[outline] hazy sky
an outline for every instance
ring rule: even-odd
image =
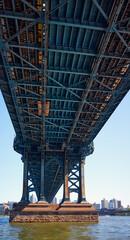
[[[130,93],[128,93],[103,128],[95,139],[94,141],[95,149],[93,154],[89,156],[86,160],[85,169],[85,181],[86,195],[87,201],[91,203],[95,202],[100,203],[101,199],[105,198],[108,200],[115,198],[122,201],[123,206],[130,205]],[[8,113],[5,104],[0,91],[0,202],[13,201],[20,201],[22,193],[23,173],[23,164],[21,160],[21,156],[14,151],[12,146],[15,133]],[[61,199],[62,197],[62,190],[58,194],[58,198]]]

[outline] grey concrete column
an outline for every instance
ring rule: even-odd
[[[28,153],[26,149],[24,152],[24,161],[23,176],[23,192],[22,197],[20,202],[26,203],[29,202],[29,198],[28,194],[29,196],[28,189]]]
[[[68,179],[68,171],[69,157],[69,153],[66,149],[65,153],[64,164],[64,199],[63,197],[64,202],[70,202],[69,194]]]
[[[45,196],[45,151],[42,150],[41,153],[41,178],[40,193],[40,198],[39,203],[47,203]]]

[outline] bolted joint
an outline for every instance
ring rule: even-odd
[[[0,48],[5,51],[9,51],[9,46],[8,41],[7,43],[4,39],[0,39]]]

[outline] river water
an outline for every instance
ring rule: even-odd
[[[86,223],[25,223],[9,223],[9,217],[0,217],[0,240],[6,239],[7,240],[98,240],[96,239],[103,240],[130,240],[130,217],[128,216],[122,216],[108,217],[102,216],[104,217],[99,217],[99,223],[88,224]]]

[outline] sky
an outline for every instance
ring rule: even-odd
[[[98,134],[94,141],[95,148],[94,153],[86,158],[85,169],[85,180],[86,198],[88,202],[93,203],[100,203],[103,198],[109,200],[114,198],[121,201],[123,206],[126,207],[130,204],[130,91],[122,101],[104,126]],[[13,150],[13,141],[15,134],[11,121],[2,96],[0,91],[0,203],[9,201],[13,201],[17,202],[20,201],[22,195],[23,175],[23,164],[21,160],[21,156]],[[58,199],[61,199],[63,190],[60,190],[57,195]],[[72,199],[73,201],[78,196],[72,195]]]

